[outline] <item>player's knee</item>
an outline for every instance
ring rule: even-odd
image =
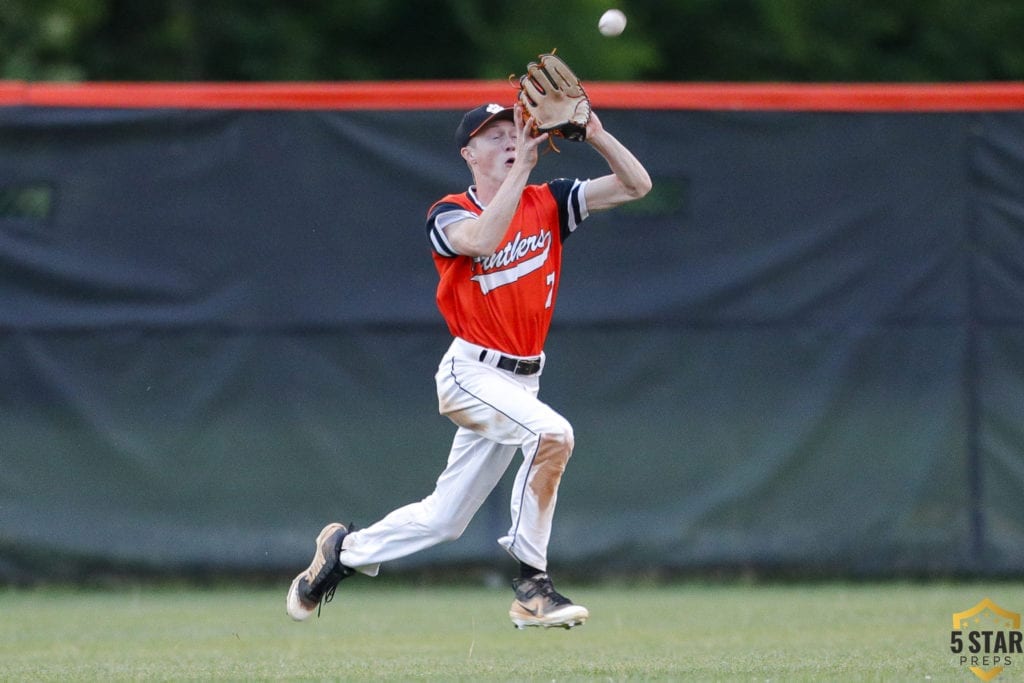
[[[537,498],[538,504],[543,510],[552,504],[573,449],[574,442],[572,430],[566,422],[564,427],[546,431],[541,434],[532,467],[530,488]]]
[[[560,462],[564,466],[568,461],[572,453],[574,446],[574,435],[572,427],[567,421],[557,429],[548,430],[541,436],[542,450],[553,460]]]
[[[435,518],[430,525],[432,533],[438,542],[450,542],[456,540],[461,537],[467,527],[466,523],[460,520],[448,517],[442,518]]]
[[[435,528],[435,532],[439,541],[442,542],[451,542],[456,540],[461,537],[465,529],[465,526],[447,525]]]

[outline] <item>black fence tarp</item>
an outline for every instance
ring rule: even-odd
[[[601,120],[647,164],[656,188],[643,202],[592,217],[570,242],[541,395],[574,423],[578,443],[561,490],[550,556],[557,567],[648,568],[756,567],[844,573],[1017,573],[1024,565],[1024,112],[884,113],[605,110]],[[449,338],[432,300],[436,281],[423,228],[424,211],[435,199],[470,182],[452,145],[456,111],[262,111],[0,108],[0,578],[66,575],[92,565],[162,570],[294,571],[304,565],[321,524],[336,520],[368,524],[391,509],[428,494],[445,461],[453,426],[437,414],[432,374]],[[505,480],[460,540],[393,564],[395,571],[440,562],[505,562],[494,540],[507,527]],[[565,143],[541,160],[534,179],[604,174],[603,162],[589,146]]]

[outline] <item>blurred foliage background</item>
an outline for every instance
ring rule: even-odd
[[[705,81],[1024,81],[1024,0],[455,0],[0,0],[0,78],[24,80],[286,81],[504,78],[538,53],[556,48],[592,80]],[[611,39],[599,35],[595,24],[603,11],[614,5],[628,13],[629,24],[623,36]]]

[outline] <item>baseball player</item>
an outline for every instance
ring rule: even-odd
[[[338,582],[356,572],[376,576],[380,564],[459,537],[517,454],[523,453],[511,496],[511,527],[498,541],[519,564],[519,576],[512,581],[515,597],[509,613],[515,626],[571,627],[586,621],[589,611],[556,591],[547,572],[549,540],[560,480],[573,450],[573,430],[568,420],[536,397],[545,360],[543,350],[560,284],[562,245],[591,213],[644,197],[652,183],[642,164],[591,115],[586,127],[586,141],[604,158],[612,172],[592,180],[560,179],[533,185],[527,183],[549,134],[533,135],[519,103],[510,108],[491,103],[466,112],[454,136],[475,183],[465,192],[445,196],[429,208],[426,229],[440,279],[436,302],[454,338],[435,375],[440,411],[458,426],[447,462],[430,496],[395,510],[369,527],[353,530],[340,523],[329,524],[320,532],[311,564],[292,581],[287,597],[287,613],[296,620],[304,620],[332,597]]]

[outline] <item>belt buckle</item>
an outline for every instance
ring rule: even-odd
[[[540,359],[517,359],[514,371],[515,374],[530,375],[534,374],[540,370]]]

